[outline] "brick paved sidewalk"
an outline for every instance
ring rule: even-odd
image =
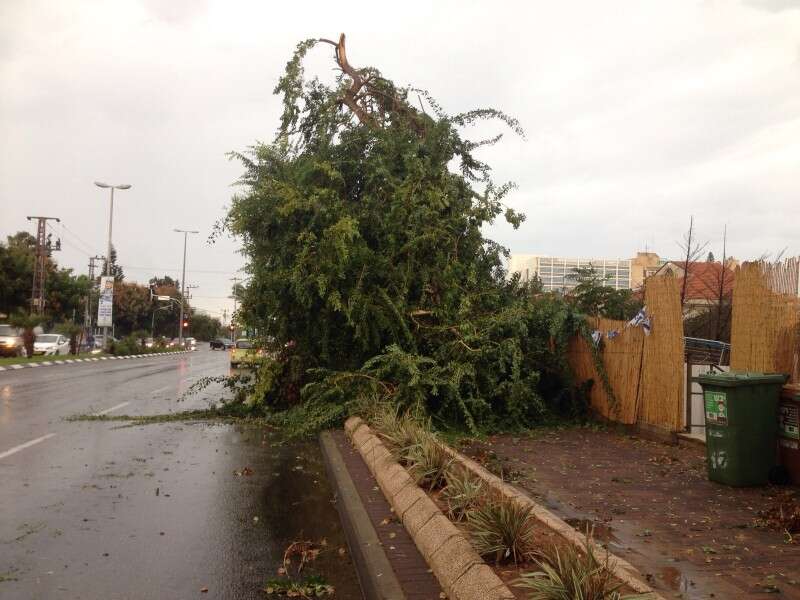
[[[665,597],[733,599],[774,596],[800,600],[800,534],[792,544],[783,532],[755,527],[760,511],[775,505],[777,494],[800,494],[798,488],[730,488],[706,480],[703,446],[675,447],[605,431],[578,428],[537,433],[532,437],[499,436],[466,448],[466,453],[486,463],[493,470],[503,469],[519,485],[574,526],[583,530],[587,524],[594,524],[596,539],[607,541],[611,550],[636,566]]]
[[[368,514],[391,565],[408,600],[439,600],[441,591],[437,581],[402,524],[395,519],[390,507],[364,461],[347,440],[342,431],[336,431],[332,434],[345,464]]]

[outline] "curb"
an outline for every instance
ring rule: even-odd
[[[480,557],[469,542],[420,487],[416,484],[408,473],[392,456],[381,441],[359,417],[350,417],[345,424],[345,432],[364,460],[398,518],[403,524],[450,600],[513,600],[514,596],[509,589]]]
[[[16,364],[5,366],[0,365],[0,372],[19,370],[27,368],[35,368],[83,363],[96,362],[108,360],[118,360],[138,358],[147,358],[185,354],[192,352],[191,350],[182,351],[155,353],[142,354],[122,356],[108,356],[85,358],[66,359],[64,360],[35,362]]]
[[[406,600],[405,595],[379,540],[378,536],[362,503],[357,490],[333,438],[329,432],[321,432],[319,441],[328,474],[337,491],[336,506],[340,516],[363,595],[365,600]]]
[[[570,543],[582,548],[587,541],[586,536],[576,530],[556,515],[536,502],[525,492],[505,482],[478,463],[443,444],[443,448],[453,457],[454,461],[481,479],[494,491],[513,500],[525,508],[531,507],[531,514],[538,520]],[[665,600],[647,584],[635,567],[625,560],[604,549],[592,540],[591,545],[602,554],[608,556],[608,567],[613,576],[639,594],[650,594],[649,600]]]

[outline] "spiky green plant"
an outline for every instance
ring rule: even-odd
[[[622,584],[615,580],[609,566],[609,556],[607,552],[603,559],[598,558],[592,545],[587,541],[582,548],[567,543],[561,546],[552,545],[536,552],[535,559],[539,570],[523,574],[514,584],[520,588],[530,590],[530,600],[646,600],[651,595],[623,595],[620,591]]]
[[[432,490],[442,487],[445,483],[445,477],[454,460],[446,451],[434,434],[425,430],[420,430],[415,443],[408,447],[404,455],[410,474],[418,484]]]
[[[453,520],[460,521],[464,519],[467,511],[476,506],[485,490],[482,480],[463,468],[451,468],[445,475],[445,487],[442,493],[442,497],[447,504],[449,517]]]
[[[498,563],[511,561],[516,564],[531,555],[535,548],[534,541],[532,506],[523,506],[506,497],[495,496],[466,512],[467,524],[476,550],[482,557],[491,557]]]
[[[408,412],[401,412],[395,407],[387,405],[382,410],[376,411],[372,419],[372,424],[397,460],[404,463],[408,464],[408,453],[428,434],[428,426]]]

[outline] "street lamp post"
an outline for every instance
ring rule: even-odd
[[[112,243],[113,210],[114,202],[114,189],[125,190],[132,188],[130,184],[111,185],[103,182],[95,181],[95,185],[101,188],[110,188],[110,207],[108,231],[108,247],[105,268],[105,275],[110,277],[110,270]],[[108,346],[108,327],[104,325],[103,332],[104,346]]]
[[[183,347],[183,326],[184,310],[186,283],[185,282],[186,274],[185,276],[187,242],[188,234],[196,234],[200,231],[175,229],[174,232],[183,233],[184,237],[183,264],[182,270],[181,285],[180,320],[179,321],[179,346]]]

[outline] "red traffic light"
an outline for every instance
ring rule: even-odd
[[[189,324],[188,321],[184,321],[183,324],[183,326],[184,328],[188,327]]]

